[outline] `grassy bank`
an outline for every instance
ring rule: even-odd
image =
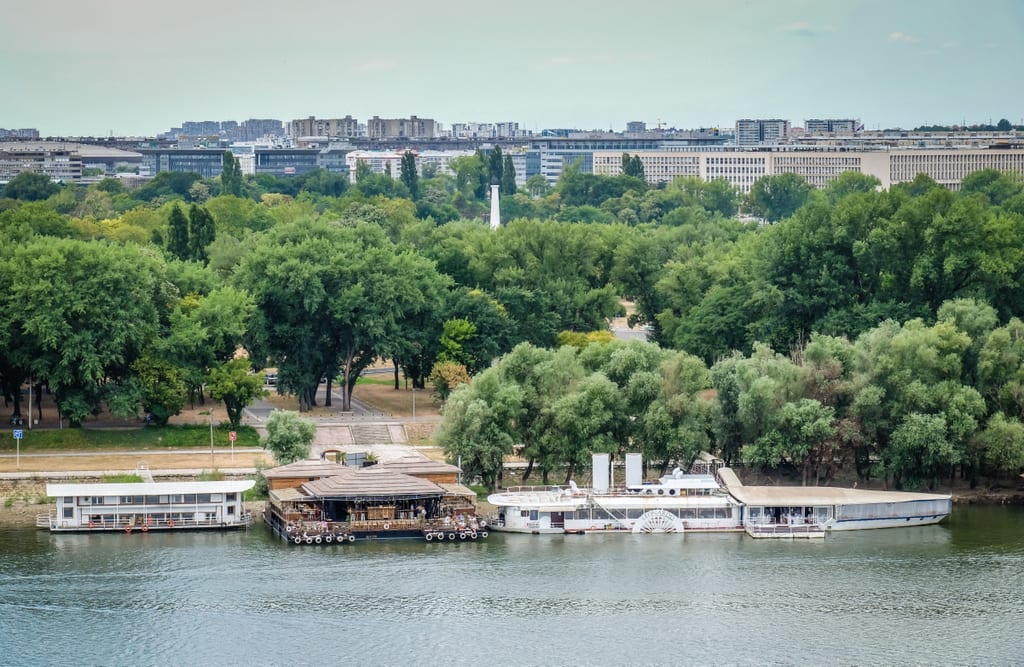
[[[21,452],[53,450],[115,450],[210,447],[210,430],[208,425],[170,425],[165,427],[152,426],[133,429],[119,429],[75,428],[38,430],[23,430],[24,436],[21,442]],[[259,437],[255,429],[249,426],[242,426],[236,430],[237,438],[235,445],[239,447],[259,447]],[[229,434],[232,429],[226,424],[214,428],[214,441],[217,447],[230,446]],[[16,441],[8,435],[0,439],[0,452],[15,452]]]

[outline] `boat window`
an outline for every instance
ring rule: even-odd
[[[66,504],[74,504],[74,497],[64,497],[62,501]]]
[[[696,510],[693,508],[685,508],[678,510],[677,515],[682,519],[696,519]]]
[[[633,519],[638,519],[644,513],[644,509],[629,509],[626,514],[626,518]]]
[[[563,513],[563,518],[567,520],[571,520],[574,519],[574,512],[570,511],[568,511]]]
[[[715,512],[714,508],[700,508],[698,511],[698,518],[705,519],[710,519],[715,518]]]
[[[223,494],[210,494],[210,502],[222,502],[223,498]]]
[[[715,508],[715,518],[725,519],[730,518],[731,514],[729,508]]]
[[[69,507],[63,507],[63,518],[68,519],[74,518],[74,507],[73,506]]]
[[[531,521],[535,521],[538,520],[538,510],[532,510],[530,511],[530,515],[529,517]]]
[[[160,497],[156,495],[147,495],[145,500],[146,504],[158,504],[160,500]]]
[[[529,518],[530,514],[530,510],[521,510],[520,514],[522,518]]]
[[[595,508],[593,511],[593,519],[600,521],[606,521],[611,519],[611,517],[607,511],[603,509]]]
[[[211,503],[211,494],[197,494],[196,501],[198,503]]]
[[[229,493],[225,495],[228,502],[233,502],[237,501],[237,493]]]
[[[235,513],[235,507],[234,505],[231,505],[227,506],[227,514],[230,515],[234,515]]]

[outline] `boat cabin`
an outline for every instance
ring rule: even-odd
[[[140,531],[178,529],[243,527],[251,524],[251,513],[246,512],[243,505],[243,493],[254,486],[254,480],[231,480],[227,481],[57,484],[47,484],[47,495],[56,498],[56,511],[37,517],[37,526],[54,531]]]

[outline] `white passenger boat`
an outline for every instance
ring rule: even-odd
[[[950,495],[826,487],[744,486],[730,468],[709,464],[701,475],[676,471],[653,482],[642,482],[642,461],[639,454],[626,454],[626,486],[616,487],[612,481],[609,454],[594,454],[594,487],[583,489],[572,483],[567,487],[515,487],[488,496],[488,501],[498,509],[490,524],[495,530],[524,533],[583,533],[595,531],[629,531],[635,533],[678,533],[686,531],[744,531],[754,538],[823,538],[827,532],[927,525],[943,521],[953,509]]]
[[[223,481],[47,484],[47,495],[56,498],[56,510],[37,517],[37,527],[56,532],[100,532],[121,531],[125,533],[174,530],[242,528],[252,524],[252,514],[243,507],[243,493],[254,486],[254,480],[227,480]]]
[[[639,454],[626,454],[626,485],[619,488],[611,484],[609,454],[594,454],[593,459],[593,488],[583,489],[571,482],[567,487],[555,486],[510,488],[488,496],[488,502],[497,507],[497,515],[491,519],[495,530],[524,533],[583,533],[597,531],[629,531],[635,533],[678,533],[686,531],[742,531],[740,504],[728,495],[711,474],[684,474],[678,469],[654,482],[645,483],[642,479],[642,460]]]

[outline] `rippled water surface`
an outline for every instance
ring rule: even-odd
[[[55,535],[29,530],[0,532],[0,665],[414,665],[873,664],[1024,665],[1024,508],[957,508],[949,522],[940,526],[834,534],[820,542],[756,541],[741,535],[645,535],[532,536],[492,534],[486,542],[432,543],[405,541],[293,547],[270,538],[262,528],[233,533],[121,535]]]

